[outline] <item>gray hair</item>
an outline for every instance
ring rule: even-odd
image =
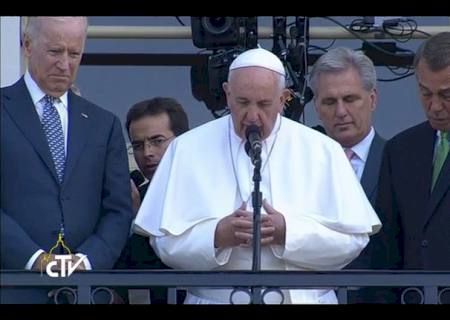
[[[361,51],[357,51],[344,47],[339,47],[330,50],[319,58],[314,65],[310,74],[310,85],[313,92],[316,95],[318,88],[318,79],[321,73],[326,72],[338,72],[347,70],[353,68],[357,71],[361,78],[364,89],[368,92],[377,87],[376,86],[377,77],[375,68],[372,60]]]
[[[37,16],[31,16],[29,17],[28,18],[27,25],[24,33],[28,35],[31,39],[35,39],[39,36],[40,30],[42,26],[42,19],[45,17]],[[87,17],[79,17],[84,20],[85,26],[85,31],[87,35],[88,21]],[[46,17],[49,18],[58,18],[56,17]]]
[[[415,55],[414,60],[414,67],[416,68],[422,58],[427,64],[431,71],[436,72],[444,69],[450,66],[450,32],[441,32],[431,37],[422,43]]]

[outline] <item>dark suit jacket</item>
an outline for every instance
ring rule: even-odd
[[[169,269],[159,258],[154,251],[149,242],[149,238],[133,233],[129,238],[127,243],[121,254],[120,258],[115,266],[120,269]],[[147,183],[139,187],[139,191],[141,200],[142,201],[148,188],[149,183]]]
[[[384,225],[382,232],[386,261],[386,265],[390,268],[438,270],[450,270],[450,156],[446,159],[440,175],[432,192],[431,185],[434,149],[436,137],[436,131],[431,128],[429,122],[425,122],[402,132],[390,140],[386,145],[381,172],[378,197],[376,206]]]
[[[116,265],[116,268],[121,269],[171,269],[163,263],[154,251],[149,242],[149,238],[136,234],[132,234],[129,239]],[[151,287],[150,294],[151,304],[167,304],[167,289],[162,287]],[[129,303],[128,298],[128,290],[125,288],[117,288],[115,289],[126,303]],[[139,187],[140,198],[143,199],[150,183],[147,183]],[[178,297],[178,301],[183,301],[183,300],[179,292]]]
[[[127,153],[120,123],[117,117],[69,91],[68,96],[68,135],[66,165],[63,183],[59,184],[51,155],[41,123],[23,78],[12,86],[1,89],[1,269],[23,269],[30,258],[39,248],[48,252],[56,242],[62,218],[65,224],[65,242],[74,253],[79,252],[87,255],[93,269],[107,269],[112,268],[126,242],[131,222],[131,205]],[[2,299],[6,299],[6,295],[2,295]]]
[[[386,140],[382,138],[376,131],[374,138],[371,144],[366,162],[360,182],[364,190],[367,197],[372,205],[375,206],[376,199],[379,181],[379,176],[384,148],[385,146]],[[374,247],[377,240],[377,236],[373,235],[369,243],[359,256],[348,265],[347,268],[354,269],[374,269],[377,263],[374,261],[376,253]]]
[[[375,206],[376,198],[378,190],[378,184],[379,176],[382,160],[383,152],[386,142],[376,131],[371,144],[366,162],[360,182],[367,197],[372,205]],[[351,269],[370,269],[379,268],[380,264],[376,260],[376,250],[374,247],[379,247],[379,236],[374,235],[367,246],[356,259],[351,262],[346,268]],[[322,126],[318,125],[312,128],[326,135],[325,129]]]
[[[382,160],[383,152],[386,142],[376,131],[375,135],[370,147],[369,152],[360,182],[367,197],[372,205],[375,206],[379,183],[379,176]],[[381,245],[379,236],[377,234],[372,236],[368,244],[357,258],[348,265],[345,269],[380,269],[381,265],[378,259],[378,252]],[[357,303],[381,303],[392,302],[394,299],[391,292],[377,288],[363,288],[358,291],[348,291],[348,303],[354,304]]]

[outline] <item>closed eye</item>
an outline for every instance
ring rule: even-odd
[[[354,102],[359,99],[359,96],[353,95],[348,95],[350,96],[345,96],[343,100],[348,103],[350,103]]]
[[[245,99],[239,99],[238,98],[237,103],[242,106],[246,106],[249,105],[250,101]]]
[[[321,104],[330,106],[335,104],[336,103],[336,99],[332,98],[326,98],[322,100],[321,103]]]
[[[450,101],[450,90],[445,90],[440,92],[439,91],[439,96],[444,100],[446,101]]]

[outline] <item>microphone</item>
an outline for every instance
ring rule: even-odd
[[[130,173],[130,177],[133,181],[137,188],[138,187],[146,180],[142,174],[139,170],[135,170]]]
[[[246,128],[246,135],[247,141],[245,145],[245,149],[246,153],[250,156],[251,161],[255,167],[260,167],[261,163],[261,152],[262,148],[261,135],[260,129],[257,125],[252,125]]]
[[[256,125],[251,125],[247,127],[246,132],[246,138],[250,145],[251,150],[256,154],[260,155],[262,150],[261,133],[260,128]]]

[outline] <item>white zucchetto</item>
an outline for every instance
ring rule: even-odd
[[[234,70],[239,68],[250,67],[262,67],[273,71],[285,76],[285,70],[283,65],[280,59],[276,55],[269,51],[265,49],[261,48],[254,48],[246,51],[242,53],[232,62],[230,66],[229,71]]]

